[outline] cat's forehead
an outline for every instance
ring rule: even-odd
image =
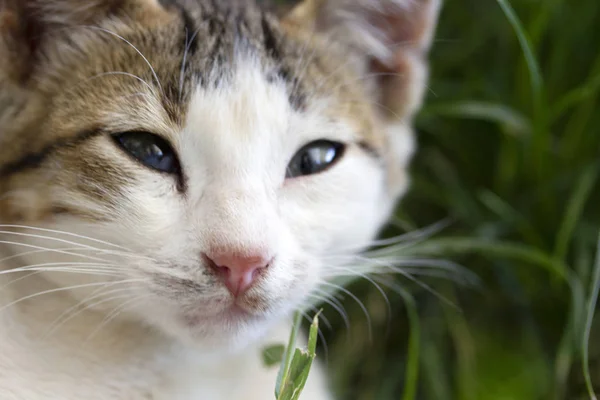
[[[317,41],[313,34],[284,26],[277,18],[251,2],[227,1],[184,0],[163,4],[140,14],[122,10],[113,17],[93,27],[75,27],[68,30],[69,39],[65,41],[58,34],[55,47],[48,50],[47,61],[40,66],[39,85],[52,99],[52,103],[43,114],[44,136],[36,135],[36,130],[28,130],[13,140],[11,146],[31,158],[41,159],[47,149],[79,140],[82,132],[116,133],[133,130],[143,130],[163,135],[181,134],[193,128],[198,131],[221,109],[236,107],[242,122],[242,114],[264,116],[273,113],[269,118],[258,119],[262,124],[273,123],[269,131],[276,134],[284,132],[285,115],[303,116],[310,122],[316,110],[325,121],[336,121],[342,119],[374,147],[378,147],[382,138],[373,127],[368,101],[361,91],[360,79],[347,73],[343,58],[334,57],[330,44]],[[203,129],[202,134],[215,134]]]
[[[284,27],[276,17],[252,2],[232,1],[183,0],[166,4],[161,12],[146,19],[137,16],[134,21],[118,20],[82,36],[88,43],[89,48],[84,47],[77,63],[58,63],[58,68],[50,75],[65,78],[56,82],[70,89],[57,102],[66,101],[55,108],[64,112],[78,106],[88,109],[90,117],[100,117],[110,123],[127,122],[127,118],[112,118],[112,114],[131,112],[141,120],[162,120],[163,125],[183,127],[195,95],[202,91],[208,95],[215,95],[248,83],[244,79],[253,78],[253,82],[285,89],[287,104],[298,113],[315,108],[316,103],[328,100],[329,108],[323,111],[333,117],[345,116],[354,119],[368,116],[367,101],[362,94],[359,80],[345,73],[344,60],[335,56],[332,44],[320,42],[311,35]]]

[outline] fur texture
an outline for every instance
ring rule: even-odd
[[[279,18],[246,1],[177,0],[173,1],[139,0],[0,0],[0,341],[0,399],[264,399],[272,397],[276,372],[260,365],[261,344],[286,340],[288,317],[328,290],[327,272],[368,247],[408,184],[406,169],[413,150],[411,119],[421,102],[427,74],[425,61],[439,6],[438,0],[307,0],[285,16]],[[245,255],[257,249],[272,255],[274,260],[247,293],[234,300],[201,254],[218,251]],[[174,149],[181,167],[177,174],[160,173],[137,162],[116,145],[113,135],[131,131],[149,132],[166,140]],[[346,149],[340,161],[322,173],[286,180],[286,166],[301,147],[320,138],[345,143]],[[315,370],[304,398],[317,400],[328,398],[324,376]]]

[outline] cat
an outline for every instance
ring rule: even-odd
[[[414,148],[411,122],[421,104],[427,81],[427,59],[440,7],[440,0],[304,0],[285,14],[247,0],[0,0],[0,400],[116,400],[273,399],[277,368],[268,368],[261,362],[261,349],[268,343],[286,343],[293,311],[310,306],[333,287],[328,278],[348,268],[348,261],[368,248],[408,186],[408,165]],[[325,374],[318,364],[312,371],[302,398],[313,400],[331,399]]]

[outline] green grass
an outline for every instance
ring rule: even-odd
[[[335,310],[325,307],[324,315],[334,324],[333,331],[323,330],[329,349],[329,369],[339,399],[507,400],[564,399],[590,399],[594,385],[600,391],[600,321],[594,320],[600,275],[600,180],[600,0],[446,0],[432,56],[431,94],[417,121],[419,152],[412,167],[413,187],[397,213],[401,228],[390,227],[385,235],[395,235],[449,218],[452,224],[428,240],[406,250],[404,254],[453,260],[476,274],[482,282],[475,286],[457,285],[450,280],[421,277],[438,295],[402,277],[386,277],[387,286],[401,286],[399,293],[388,291],[392,313],[388,315],[386,302],[372,284],[361,279],[348,287],[369,307],[374,338],[370,342],[365,317],[352,298],[343,301],[351,320],[349,336]]]

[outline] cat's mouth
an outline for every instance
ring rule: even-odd
[[[217,313],[207,316],[206,314],[199,312],[193,313],[185,313],[183,316],[185,323],[188,327],[195,327],[209,323],[215,323],[219,325],[223,325],[234,326],[257,321],[263,318],[260,314],[248,311],[248,310],[234,302]]]

